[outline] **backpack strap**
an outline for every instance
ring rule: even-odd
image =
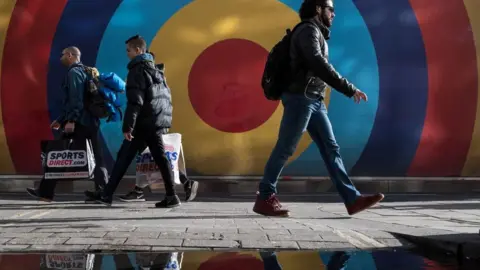
[[[119,121],[122,121],[123,119],[123,113],[120,107],[115,107],[116,111],[116,113],[118,113],[120,118]],[[112,121],[113,115],[110,115],[107,119],[106,121],[107,123]]]
[[[308,23],[317,26],[314,23],[308,20],[304,20],[300,22],[291,30],[289,29],[286,30],[286,34],[289,35],[289,34],[293,34],[293,32],[301,26],[301,25],[306,24]]]
[[[301,61],[300,67],[295,71],[293,76],[298,76],[302,71],[306,77],[307,76],[309,69],[305,64],[307,62],[303,55],[302,56],[301,54],[296,57],[300,57]],[[304,24],[310,24],[312,25],[319,30],[320,30],[318,26],[313,22],[309,20],[303,20],[296,25],[290,33],[291,33],[290,46],[295,46],[293,35],[294,31]]]

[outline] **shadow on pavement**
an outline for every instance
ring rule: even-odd
[[[70,203],[66,204],[64,204],[56,202],[57,203],[35,204],[8,204],[0,205],[0,210],[17,210],[20,208],[24,209],[22,210],[29,209],[75,209],[79,210],[84,209],[97,209],[105,206],[103,206],[98,204],[87,204],[83,203],[81,204],[71,205]],[[112,208],[119,209],[124,208],[130,208],[126,205],[122,205],[120,204],[118,205],[113,205],[109,207]]]
[[[138,217],[125,217],[121,218],[103,217],[93,217],[71,218],[53,218],[31,219],[10,219],[0,220],[0,225],[5,224],[9,224],[13,223],[17,224],[40,223],[67,223],[74,222],[97,221],[129,221],[127,220],[135,221],[140,219],[143,220],[180,220],[215,219],[229,219],[233,218],[250,219],[272,219],[269,217],[254,214],[250,214],[241,215],[237,214],[235,215],[194,215],[186,216],[182,215],[174,216],[166,216],[144,217],[146,216]],[[307,217],[306,218],[296,217],[295,219],[320,219],[330,220],[334,219],[337,220],[350,219],[350,217],[337,216],[339,217],[315,217],[317,218]]]
[[[444,210],[461,210],[476,209],[480,209],[480,202],[469,202],[469,199],[461,201],[455,201],[455,203],[450,203],[447,201],[443,201],[440,203],[428,203],[428,202],[420,204],[414,204],[414,203],[403,206],[401,205],[387,206],[383,206],[381,205],[377,208],[382,209],[389,209],[395,208],[395,210],[416,210],[421,209]]]
[[[414,193],[399,194],[395,193],[387,193],[383,202],[409,202],[448,201],[459,201],[480,200],[480,193],[466,193],[444,194]],[[335,203],[341,202],[339,195],[333,191],[328,193],[281,193],[277,196],[284,202],[302,202]],[[195,201],[202,202],[220,202],[224,201],[235,202],[254,202],[256,195],[253,193],[237,193],[233,194],[221,192],[209,193],[201,193],[196,197]],[[78,203],[83,202],[85,198],[82,194],[74,193],[72,194],[58,194],[55,198],[55,202],[65,202]],[[25,193],[0,193],[0,200],[25,201],[35,201]],[[163,199],[163,193],[147,193],[145,198],[152,203]],[[183,200],[185,195],[179,192],[179,197]],[[117,197],[123,194],[116,194]]]
[[[396,232],[392,232],[392,235],[407,240],[423,250],[433,252],[443,252],[455,255],[458,261],[460,262],[465,260],[465,258],[473,259],[480,262],[480,234],[456,233],[440,235],[427,235],[405,234]]]

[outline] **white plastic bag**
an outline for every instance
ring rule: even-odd
[[[171,252],[170,255],[169,259],[164,268],[164,270],[177,270],[181,267],[178,260],[178,252]]]
[[[177,133],[172,133],[163,135],[163,140],[167,157],[169,160],[173,169],[174,175],[174,180],[176,184],[181,184],[180,177],[180,171],[186,175],[186,171],[181,138],[181,134]],[[148,147],[137,157],[136,170],[137,186],[142,187],[142,188],[156,182],[162,181],[162,176],[151,155]]]

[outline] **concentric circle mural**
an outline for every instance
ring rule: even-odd
[[[0,31],[4,34],[0,40],[0,84],[3,131],[0,135],[0,173],[34,174],[40,172],[39,141],[53,136],[48,124],[59,115],[61,103],[60,83],[66,71],[58,62],[63,47],[75,45],[81,49],[84,64],[94,65],[104,72],[115,72],[123,78],[127,72],[124,40],[137,33],[145,37],[158,62],[165,62],[167,81],[172,90],[174,109],[173,132],[182,132],[187,168],[194,175],[260,175],[277,138],[283,108],[279,103],[266,100],[260,87],[260,79],[268,52],[284,33],[296,23],[301,0],[181,0],[171,1],[141,0],[78,1],[16,0],[0,5]],[[441,4],[427,7],[422,0],[394,0],[383,3],[372,0],[335,0],[336,16],[330,41],[330,59],[338,71],[369,95],[369,103],[357,105],[334,90],[328,98],[329,113],[345,164],[353,175],[384,176],[434,176],[479,175],[480,149],[479,81],[480,45],[480,4],[474,0],[454,1],[440,0]],[[327,175],[326,170],[315,146],[306,134],[283,173],[290,175]],[[101,126],[108,164],[112,164],[122,140],[121,123],[109,123]],[[450,24],[443,24],[447,16]]]

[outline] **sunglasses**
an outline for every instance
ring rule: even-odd
[[[334,7],[328,6],[323,6],[323,8],[328,10],[333,13],[335,12]]]

